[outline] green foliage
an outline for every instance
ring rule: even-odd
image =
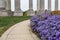
[[[25,11],[24,13],[23,11],[23,16],[27,16],[27,11]]]

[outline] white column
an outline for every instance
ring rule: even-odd
[[[51,0],[48,0],[48,10],[51,11]]]
[[[6,10],[11,10],[11,0],[6,0]]]
[[[44,0],[40,0],[40,13],[44,13]]]
[[[33,0],[29,0],[29,5],[28,16],[32,16],[36,14],[35,13],[33,10]]]
[[[11,0],[6,0],[6,8],[8,15],[8,16],[12,16],[11,7]]]
[[[40,0],[37,0],[37,14],[41,13],[40,12]]]
[[[0,0],[0,9],[5,9],[5,2],[7,1],[3,0]]]
[[[55,0],[55,10],[58,10],[58,0]]]
[[[22,16],[23,14],[23,13],[20,7],[20,0],[15,0],[15,11],[14,16]]]
[[[29,0],[29,9],[33,10],[33,0]]]
[[[40,0],[40,10],[44,10],[44,0]]]
[[[8,10],[6,9],[7,6],[6,5],[7,4],[7,1],[6,0],[0,0],[0,16],[8,16],[9,13],[8,13]],[[6,10],[7,10],[7,11]]]

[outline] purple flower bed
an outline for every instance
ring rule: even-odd
[[[55,14],[57,15],[52,15],[51,12],[47,12],[40,15],[37,15],[33,16],[30,20],[31,23],[30,24],[33,31],[38,33],[38,34],[41,38],[41,40],[60,40],[60,15]]]

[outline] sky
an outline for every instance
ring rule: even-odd
[[[29,9],[29,0],[23,0],[19,1],[21,2],[21,7],[20,7],[22,11],[25,11]],[[33,9],[34,11],[37,10],[37,0],[33,0]],[[14,1],[16,0],[11,0],[11,10],[14,11],[15,9],[15,2]],[[55,8],[55,0],[51,0],[51,10],[54,10]],[[49,8],[48,7],[48,0],[45,0],[45,9]],[[60,7],[59,3],[60,5],[60,0],[57,2],[59,2],[58,4],[58,8],[60,11]]]

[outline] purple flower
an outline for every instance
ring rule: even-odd
[[[60,15],[52,15],[51,12],[48,11],[42,14],[33,16],[30,20],[31,22],[30,23],[32,30],[38,32],[39,36],[40,36],[41,40],[60,40]]]

